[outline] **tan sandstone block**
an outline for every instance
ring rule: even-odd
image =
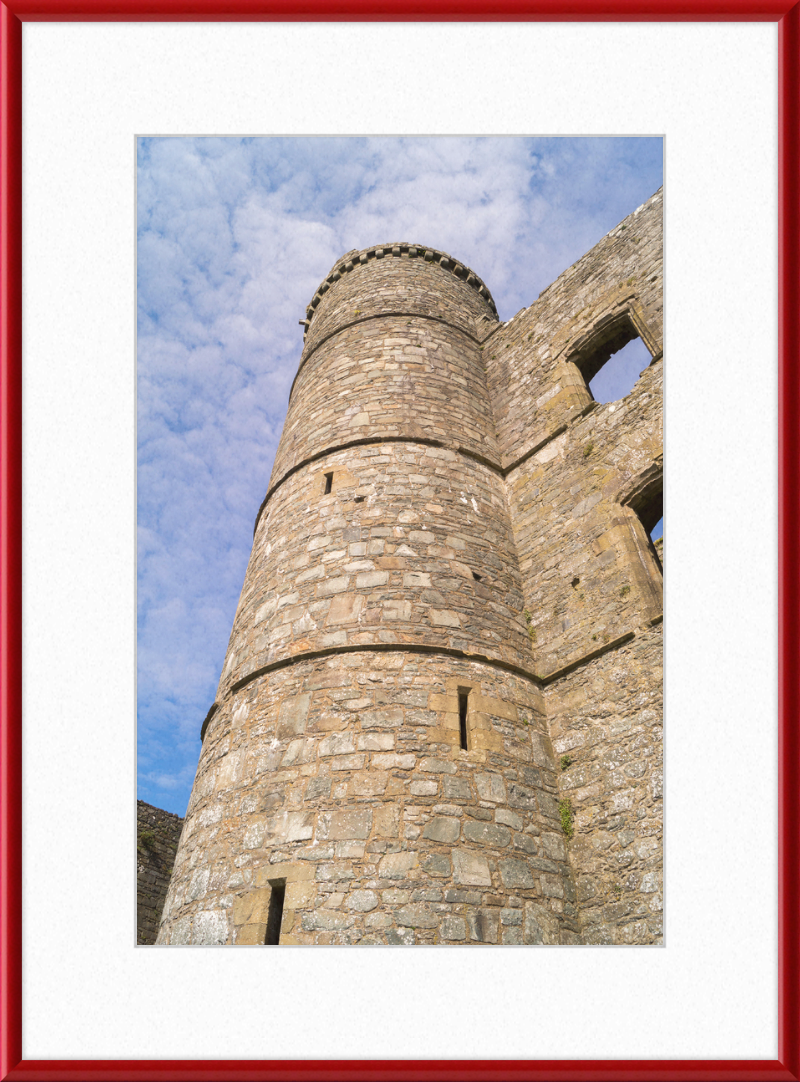
[[[253,924],[247,924],[240,928],[235,941],[236,945],[263,945],[266,938],[266,923],[257,923]]]
[[[295,912],[290,909],[284,908],[281,925],[280,936],[281,943],[283,943],[285,933],[290,932],[294,929],[295,923]]]
[[[354,793],[359,796],[370,796],[383,794],[386,788],[389,774],[385,771],[361,771],[354,774],[351,779],[351,786]]]
[[[456,719],[458,718],[458,695],[448,694],[444,695],[435,693],[430,693],[428,700],[428,708],[431,710],[446,713],[455,713]]]
[[[269,881],[284,879],[288,881],[315,880],[315,870],[314,865],[308,862],[292,862],[263,866],[257,869],[254,874],[254,880],[257,886],[265,886]]]
[[[468,718],[468,726],[470,730],[492,730],[492,724],[487,715],[479,710],[469,711]]]
[[[498,734],[494,732],[488,732],[480,730],[475,730],[470,734],[475,750],[489,750],[502,753],[504,750],[504,745],[502,737]]]
[[[456,745],[459,741],[459,730],[456,726],[452,728],[431,728],[426,730],[427,740],[431,743],[450,743]]]
[[[354,487],[358,484],[357,478],[346,468],[339,468],[334,470],[333,487],[334,494],[342,489]]]
[[[474,702],[475,709],[484,713],[514,721],[518,719],[517,709],[513,704],[497,698],[479,695],[474,695]],[[473,703],[473,696],[470,696],[470,707]]]
[[[244,925],[252,923],[266,922],[271,890],[267,889],[251,891],[235,900],[233,908],[234,925]]]
[[[334,624],[357,622],[366,605],[366,600],[361,594],[347,593],[334,596],[325,622],[326,626]]]
[[[435,626],[458,628],[462,627],[459,614],[450,610],[441,610],[429,609],[430,622]]]

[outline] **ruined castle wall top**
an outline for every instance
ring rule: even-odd
[[[625,323],[644,341],[654,358],[663,350],[662,197],[661,190],[610,232],[594,248],[560,276],[532,304],[494,332],[482,345],[503,467],[509,467],[553,435],[593,400],[575,363],[596,338],[607,337]]]

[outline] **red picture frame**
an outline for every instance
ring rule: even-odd
[[[800,433],[800,5],[779,0],[532,0],[464,0],[228,0],[22,0],[0,3],[0,307],[0,733],[0,794],[2,818],[0,841],[0,1080],[260,1080],[470,1080],[715,1080],[800,1080],[800,1027],[798,910],[800,906],[798,832],[800,822],[798,710],[800,703],[800,498],[798,491]],[[21,488],[22,227],[21,219],[22,105],[22,21],[332,21],[773,21],[779,28],[779,922],[779,1051],[777,1060],[718,1060],[390,1061],[348,1060],[214,1061],[146,1060],[22,1061],[21,840],[21,569]]]

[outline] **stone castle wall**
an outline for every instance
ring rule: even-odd
[[[552,687],[548,702],[548,723],[557,765],[560,799],[569,801],[574,816],[573,835],[568,842],[569,858],[577,895],[583,941],[592,944],[659,943],[662,932],[663,883],[662,870],[662,712],[662,627],[656,626],[572,672]]]
[[[203,727],[204,741],[158,942],[263,944],[280,898],[280,943],[657,943],[660,914],[660,671],[661,565],[647,535],[644,508],[659,487],[661,445],[660,194],[632,215],[513,321],[500,325],[488,290],[473,273],[445,254],[403,243],[349,254],[338,262],[307,310],[305,345],[268,491],[256,521],[253,547],[215,703]],[[643,337],[654,358],[630,395],[617,404],[598,406],[585,385],[604,356],[635,333]]]
[[[174,814],[154,807],[142,801],[137,801],[137,945],[150,945],[155,943],[184,820]]]
[[[216,714],[208,729],[168,902],[169,911],[179,914],[170,927],[170,942],[263,942],[270,880],[288,879],[281,942],[529,942],[556,942],[576,940],[577,920],[559,815],[555,769],[544,727],[541,692],[528,680],[485,664],[430,653],[356,651],[298,662],[251,681]],[[470,750],[459,748],[458,687],[470,686]]]

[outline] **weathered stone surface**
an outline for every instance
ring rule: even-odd
[[[348,896],[346,902],[346,907],[351,910],[355,910],[361,912],[368,912],[376,908],[379,903],[378,895],[373,890],[354,890]]]
[[[399,909],[395,915],[397,925],[415,928],[438,928],[440,918],[429,906],[423,903],[413,903]]]
[[[495,909],[476,909],[469,915],[469,925],[470,939],[480,943],[496,944],[499,940],[499,912]]]
[[[506,791],[504,782],[502,777],[498,774],[478,773],[475,778],[479,796],[481,800],[505,803],[506,799]]]
[[[142,801],[137,801],[137,945],[150,945],[155,943],[167,891],[184,820],[174,814],[154,807]]]
[[[662,921],[660,703],[661,547],[646,536],[661,477],[661,193],[656,194],[513,319],[500,324],[488,291],[474,274],[443,253],[403,243],[349,253],[338,262],[308,309],[304,347],[267,495],[257,518],[252,552],[164,908],[160,943],[263,943],[282,898],[281,943],[471,943],[660,943]],[[637,333],[653,358],[629,394],[616,403],[594,403],[587,383],[611,350]]]
[[[531,888],[536,884],[533,875],[527,862],[520,860],[507,859],[500,862],[499,867],[502,880],[505,886],[511,888]]]
[[[461,942],[466,940],[466,924],[463,918],[458,916],[448,916],[443,919],[440,929],[441,939],[445,941],[452,941]]]
[[[521,816],[507,808],[498,808],[495,813],[495,818],[496,822],[511,827],[516,830],[521,830],[524,824]]]
[[[307,693],[287,698],[281,705],[277,729],[279,737],[284,737],[302,732],[308,711],[311,695]]]
[[[450,877],[452,868],[451,861],[449,857],[443,854],[437,853],[433,853],[422,858],[421,863],[424,871],[429,875],[435,877]]]
[[[194,914],[192,921],[191,943],[197,945],[220,945],[225,944],[228,938],[229,930],[226,912],[219,910],[212,911],[200,911]]]
[[[315,815],[313,811],[303,811],[293,812],[285,811],[274,817],[266,824],[266,836],[269,840],[268,844],[275,845],[310,839],[313,835]],[[258,828],[258,824],[254,824],[252,828],[255,832]],[[252,847],[257,847],[262,843],[257,842]]]
[[[502,848],[508,845],[511,839],[511,833],[507,828],[490,823],[482,822],[468,822],[464,828],[464,836],[467,840],[492,847],[498,847]]]
[[[345,808],[338,811],[324,813],[320,815],[317,830],[318,838],[327,840],[348,839],[366,839],[370,833],[372,822],[372,809]]]
[[[404,852],[387,855],[381,859],[378,870],[381,877],[391,879],[403,879],[418,865],[418,855],[414,852]]]
[[[482,854],[469,850],[453,850],[452,854],[454,878],[456,883],[486,887],[491,887],[492,883],[487,860]]]
[[[448,817],[436,817],[429,822],[425,827],[423,831],[423,837],[439,842],[451,843],[456,841],[460,832],[460,825],[458,821]]]

